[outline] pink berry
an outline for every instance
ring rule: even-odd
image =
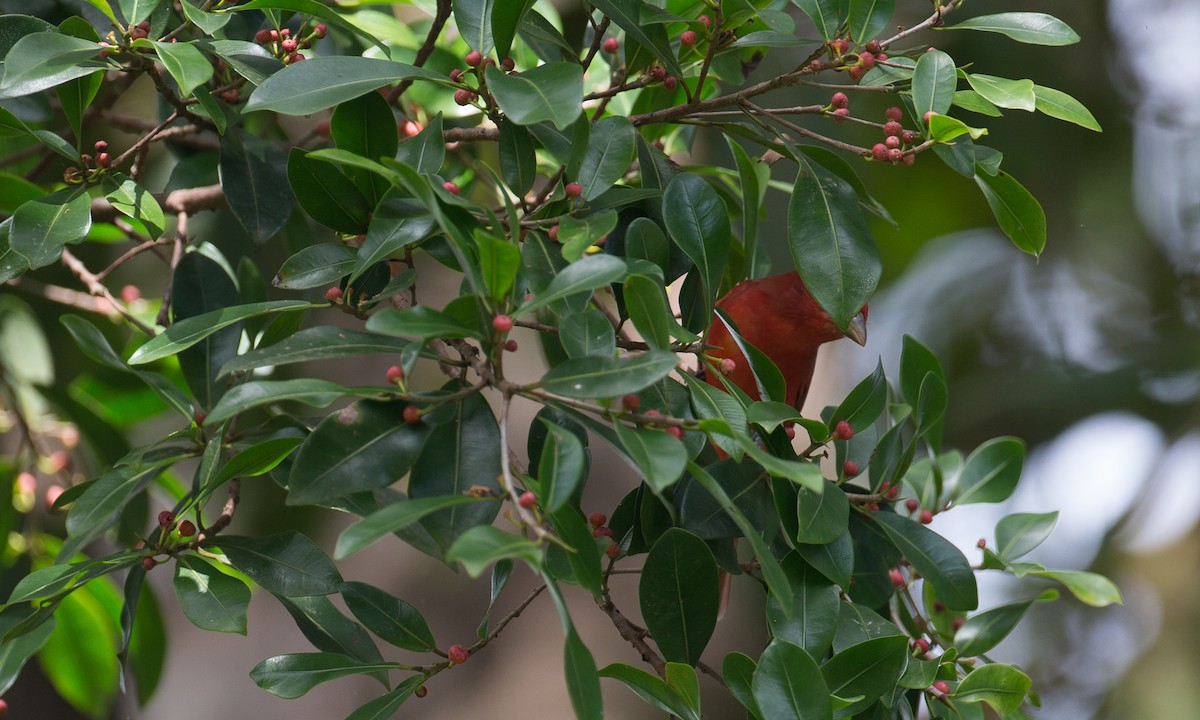
[[[148,572],[154,568],[157,564],[157,562],[154,558],[150,557],[144,557],[141,562],[144,571]]]
[[[933,515],[930,510],[926,509],[921,511],[919,518],[920,523],[925,524],[930,524],[933,519]]]
[[[447,654],[451,663],[460,665],[466,663],[469,657],[469,651],[464,647],[460,645],[453,645],[448,650]]]
[[[916,133],[910,130],[903,130],[900,136],[904,144],[909,145],[913,145],[918,138]]]
[[[505,57],[500,62],[500,67],[509,72],[513,71],[515,68],[515,61],[510,57]]]
[[[510,338],[505,341],[504,346],[505,351],[511,352],[515,352],[518,350],[519,346],[517,341]]]
[[[480,65],[483,60],[482,54],[478,51],[472,50],[465,57],[465,61],[468,66],[475,67]]]
[[[111,166],[111,158],[109,154],[105,152],[101,152],[96,157],[96,163],[98,167],[107,168]],[[232,90],[228,92],[237,94],[237,90]]]
[[[903,131],[902,125],[898,122],[894,120],[890,120],[883,125],[883,129],[885,136],[900,136]]]
[[[987,539],[981,538],[976,543],[977,548],[981,549],[985,549],[987,545],[986,540]]]
[[[548,236],[551,241],[557,242],[559,237],[559,225],[555,225],[548,229]]]
[[[120,291],[120,295],[123,301],[130,303],[137,301],[141,298],[140,289],[134,285],[124,285]]]
[[[900,107],[892,106],[885,109],[885,116],[887,120],[896,121],[900,121],[903,117],[903,111]]]
[[[849,48],[849,43],[844,39],[838,38],[830,41],[830,45],[835,51],[839,55],[847,52]]]
[[[881,47],[878,41],[872,40],[865,45],[865,50],[870,53],[878,55],[881,49]]]
[[[943,694],[951,694],[951,689],[947,682],[943,680],[939,680],[932,684],[933,689]]]
[[[323,23],[318,23],[314,29],[314,35],[318,38],[324,38],[327,33],[327,26]]]
[[[323,120],[316,123],[313,128],[313,133],[325,137],[329,137],[330,133],[330,124],[328,120]]]
[[[673,76],[668,76],[663,79],[663,86],[668,90],[675,90],[677,86],[678,80]]]
[[[851,425],[847,421],[843,420],[835,424],[834,433],[835,438],[842,440],[849,440],[853,438],[855,433]]]
[[[444,182],[442,186],[444,190],[456,196],[460,194],[460,188],[455,183],[447,181],[448,182]]]
[[[791,426],[785,428],[785,433],[789,441],[794,440],[797,434],[795,428]]]
[[[263,29],[256,32],[255,37],[255,41],[264,45],[269,43],[273,40],[271,31],[268,29]]]
[[[404,122],[402,129],[404,133],[407,137],[413,137],[419,134],[423,128],[416,122],[409,120]]]
[[[407,405],[403,412],[403,418],[406,423],[411,424],[417,424],[421,422],[422,414],[421,409],[414,405]]]
[[[833,111],[833,115],[835,116],[835,121],[839,123],[845,123],[845,118],[849,116],[849,110],[846,108],[838,108]]]
[[[620,554],[620,545],[613,540],[606,549],[606,556],[611,559],[616,559]]]
[[[863,66],[858,65],[848,67],[847,72],[850,78],[856,81],[862,78],[865,72]]]
[[[511,317],[503,314],[499,314],[493,317],[492,324],[495,331],[499,333],[508,333],[512,328],[514,323]]]
[[[903,151],[898,148],[892,148],[888,150],[889,156],[889,160],[894,163],[902,161],[903,157]]]
[[[392,384],[396,384],[404,379],[404,373],[402,368],[396,365],[392,365],[386,369],[386,378],[388,383]]]
[[[863,52],[859,54],[860,64],[864,71],[870,70],[874,67],[876,59],[872,53],[868,52]]]
[[[951,625],[953,631],[957,632],[962,626],[965,622],[964,618],[959,617],[953,619]]]
[[[707,15],[701,15],[698,19],[707,29],[711,29],[712,22],[711,18]]]
[[[594,528],[598,528],[604,526],[608,519],[605,513],[599,512],[593,512],[588,516],[589,524]]]
[[[912,641],[912,647],[922,655],[929,652],[930,646],[929,642],[924,638],[918,638]]]
[[[581,196],[583,191],[582,185],[577,182],[573,182],[566,185],[565,184],[564,191],[567,196],[571,198],[577,198]]]
[[[619,46],[618,39],[611,37],[604,39],[602,44],[602,48],[606,53],[615,54],[618,50]]]
[[[294,52],[297,48],[298,44],[295,39],[289,38],[281,42],[281,47],[283,51],[290,53]]]
[[[888,148],[882,143],[876,143],[872,149],[872,157],[877,161],[883,162],[888,160]]]
[[[663,81],[666,76],[665,69],[660,66],[656,65],[650,68],[649,73],[652,79],[659,81]]]
[[[842,92],[835,92],[831,98],[830,105],[834,108],[844,108],[848,107],[848,96]]]
[[[293,53],[287,56],[288,64],[292,64],[306,60],[305,56],[299,53]]]
[[[843,471],[846,476],[852,478],[860,474],[861,471],[858,465],[853,461],[847,460],[844,464]]]
[[[16,479],[16,485],[19,492],[26,495],[33,494],[37,488],[37,479],[31,472],[20,472]]]
[[[721,360],[720,367],[720,371],[722,375],[729,376],[737,370],[737,362],[731,358],[725,358]]]
[[[640,398],[635,394],[627,394],[622,397],[621,401],[624,409],[629,412],[636,412],[640,405]]]
[[[343,290],[339,287],[330,287],[325,294],[326,299],[332,302],[339,302],[343,296]]]
[[[930,120],[933,116],[939,114],[933,111],[927,111],[923,116],[923,122],[927,125],[929,124]]]
[[[108,143],[104,140],[99,140],[94,143],[94,148],[96,152],[102,152],[106,151],[108,147]]]
[[[165,529],[169,528],[174,523],[175,515],[171,510],[163,510],[158,514],[157,519],[160,528]]]
[[[449,79],[454,82],[458,82],[461,78],[463,72],[460,68],[456,68],[451,70],[449,74]]]
[[[667,426],[667,433],[680,440],[682,440],[684,436],[685,432],[681,427],[677,426]]]
[[[890,135],[885,138],[884,144],[889,150],[892,149],[899,148],[901,144],[901,141],[899,137],[895,135]]]
[[[915,162],[915,153],[910,152],[901,156],[901,161],[903,165],[908,166],[912,166]]]
[[[461,106],[469,105],[474,101],[476,97],[475,93],[465,89],[460,89],[454,92],[454,99],[455,103]]]
[[[896,568],[892,568],[889,572],[890,581],[895,588],[901,588],[906,586],[907,582],[902,572]]]
[[[686,30],[680,34],[680,43],[685,47],[690,47],[695,45],[697,41],[697,34],[691,30]]]
[[[916,512],[919,508],[919,503],[915,498],[910,498],[905,501],[905,505],[909,512]]]
[[[876,63],[883,63],[887,61],[889,56],[885,53],[876,53]]]
[[[518,504],[525,509],[531,509],[536,506],[537,502],[536,496],[531,491],[526,491],[519,496],[518,500]]]
[[[65,490],[63,486],[56,484],[54,484],[47,487],[45,494],[45,502],[47,508],[53,508],[54,505]]]
[[[593,532],[593,536],[596,538],[603,537],[607,537],[611,538],[615,537],[614,531],[610,528],[606,527],[596,527]]]

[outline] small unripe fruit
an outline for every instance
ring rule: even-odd
[[[653,80],[662,81],[666,76],[666,72],[664,68],[656,65],[650,68],[649,73]]]
[[[835,438],[842,440],[849,440],[853,438],[855,433],[851,425],[847,421],[843,420],[835,424],[834,433]]]
[[[658,410],[651,409],[642,414],[648,418],[658,418],[663,416]],[[651,428],[655,428],[659,425],[655,422],[647,422],[645,427]]]
[[[668,90],[675,90],[677,86],[678,80],[673,76],[668,76],[663,79],[663,86]]]
[[[206,413],[202,410],[197,410],[193,417],[193,422],[198,426],[203,425],[206,418]]]
[[[94,162],[94,157],[89,154],[81,154],[80,158],[85,166],[91,166]]]
[[[877,54],[881,51],[881,47],[878,41],[872,40],[865,45],[865,50],[870,53]]]
[[[927,111],[923,116],[923,121],[925,125],[928,125],[932,117],[939,114],[933,111]]]
[[[513,339],[507,339],[504,344],[504,349],[509,352],[515,352],[518,350],[519,346],[517,341]]]
[[[525,509],[531,509],[536,506],[537,502],[536,496],[531,491],[526,491],[519,496],[518,500],[518,504]]]
[[[875,65],[876,58],[871,52],[863,52],[859,54],[859,60],[862,68],[865,71],[872,69]]]
[[[938,692],[944,694],[951,694],[951,689],[947,682],[943,680],[939,680],[932,684],[932,688]]]
[[[985,538],[981,538],[976,542],[976,547],[980,549],[985,549],[987,544]]]
[[[902,572],[898,568],[894,568],[889,571],[889,577],[892,584],[895,588],[901,588],[906,586],[907,582]]]
[[[848,96],[844,93],[839,91],[833,94],[831,98],[830,105],[834,108],[844,108],[848,107]]]
[[[448,650],[448,656],[451,663],[460,665],[466,663],[469,657],[469,653],[467,649],[460,645],[453,645]]]
[[[712,22],[711,18],[707,15],[702,15],[697,19],[704,25],[706,29],[711,29]]]
[[[407,137],[413,137],[419,134],[422,128],[418,123],[410,120],[403,123],[402,130]]]
[[[668,426],[666,432],[681,441],[684,437],[685,432],[681,427],[677,426]]]
[[[916,133],[910,130],[903,130],[900,136],[904,144],[909,145],[914,144],[918,137]]]
[[[185,520],[179,523],[178,530],[180,537],[192,537],[196,532],[196,527],[190,520]]]
[[[737,362],[731,358],[723,358],[720,364],[720,371],[722,375],[728,376],[735,372],[737,368]]]
[[[902,125],[898,121],[890,120],[884,124],[883,129],[885,136],[900,136],[903,131]]]
[[[444,190],[454,195],[459,195],[461,191],[459,187],[455,183],[447,181],[448,182],[444,182],[442,186]]]
[[[835,121],[839,123],[845,123],[845,118],[849,116],[849,110],[846,108],[838,108],[833,111],[833,115],[835,116]]]
[[[16,484],[18,491],[22,494],[32,494],[36,491],[37,485],[36,477],[31,472],[20,472],[16,479]]]
[[[294,52],[297,49],[298,45],[295,39],[290,38],[281,42],[281,47],[283,51],[290,53]]]
[[[490,58],[486,58],[488,59],[483,60],[481,67],[485,68],[489,66],[496,66],[496,61]]]
[[[923,655],[929,651],[930,645],[928,641],[924,638],[918,638],[912,641],[913,648]]]
[[[887,498],[893,500],[898,496],[899,486],[893,486],[888,489],[886,493]]]
[[[559,237],[559,225],[555,225],[550,227],[548,231],[548,236],[551,241],[557,242]]]
[[[847,52],[849,48],[849,43],[844,39],[838,38],[830,41],[830,45],[835,51],[839,55]]]
[[[449,74],[449,79],[454,82],[459,82],[463,72],[460,68],[456,68],[451,70]]]
[[[888,54],[880,52],[876,54],[876,63],[885,63],[888,59]]]
[[[934,600],[934,611],[937,613],[941,613],[945,611],[945,606],[942,602]]]
[[[861,471],[858,465],[854,461],[848,460],[844,463],[843,471],[846,476],[852,478],[860,474]]]
[[[418,686],[414,692],[414,696],[418,698],[423,698],[427,696],[428,692],[426,686],[422,685]]]
[[[618,39],[611,37],[604,39],[602,44],[602,48],[606,53],[615,54],[618,50],[619,46]]]
[[[386,378],[389,383],[394,384],[398,383],[403,380],[404,376],[403,370],[400,366],[392,365],[386,369]]]
[[[103,140],[99,140],[94,143],[94,148],[96,152],[102,152],[106,151],[108,147],[108,143]]]
[[[461,106],[465,106],[470,104],[476,99],[476,94],[466,89],[459,89],[454,94],[454,99],[455,103]]]
[[[121,288],[120,293],[122,300],[128,303],[135,302],[141,298],[139,287],[132,285],[126,285]]]
[[[513,71],[515,68],[515,61],[510,57],[505,57],[500,62],[500,67],[507,71]]]
[[[314,134],[329,138],[330,132],[330,124],[328,120],[323,120],[316,123],[313,128]]]
[[[341,301],[344,294],[343,290],[339,287],[334,286],[328,289],[325,294],[326,299],[334,303]]]
[[[915,153],[910,152],[901,156],[901,161],[903,165],[908,166],[912,166],[915,162]]]
[[[697,34],[691,30],[686,30],[680,34],[680,43],[685,47],[690,47],[695,45],[697,41]]]
[[[899,148],[901,144],[901,141],[899,137],[895,135],[890,135],[885,138],[884,144],[888,149],[892,149]]]
[[[622,397],[621,401],[624,409],[629,412],[636,412],[640,405],[640,398],[635,394],[627,394]]]
[[[292,64],[306,60],[305,56],[299,53],[293,53],[288,56],[288,63]]]
[[[888,148],[882,143],[876,143],[872,149],[872,157],[877,161],[883,162],[888,160]]]
[[[111,158],[109,154],[105,152],[101,152],[96,157],[96,162],[99,167],[103,168],[107,168],[111,166]],[[230,92],[236,92],[235,90]]]
[[[495,331],[499,333],[507,333],[513,328],[513,320],[508,316],[503,314],[499,314],[493,317],[492,324]]]
[[[588,518],[589,524],[594,528],[603,527],[607,521],[607,515],[601,512],[592,512]]]
[[[582,195],[583,189],[580,183],[576,182],[565,184],[564,191],[567,196],[571,198],[577,198]]]
[[[614,541],[612,541],[606,549],[606,556],[611,559],[615,559],[619,556],[621,551],[619,544]]]
[[[282,28],[279,32],[280,37],[286,38],[291,36],[291,30],[288,28]]]
[[[411,424],[420,424],[422,417],[422,412],[416,405],[407,405],[403,412],[403,418],[406,423]]]
[[[157,562],[154,558],[150,557],[146,557],[141,560],[141,564],[144,570],[144,571],[148,572],[154,568],[157,564]]]
[[[848,68],[847,72],[850,78],[855,81],[859,80],[863,76],[865,72],[864,68],[860,65],[856,65]]]
[[[327,33],[327,26],[323,23],[318,23],[314,29],[314,35],[318,38],[324,38]]]
[[[899,162],[903,159],[903,151],[898,148],[892,148],[888,150],[889,156],[889,160],[894,163]]]
[[[887,120],[896,121],[900,121],[903,117],[903,110],[897,106],[890,106],[885,111],[885,116]]]
[[[965,622],[964,618],[959,617],[953,619],[951,625],[953,631],[957,632],[962,626]]]
[[[54,505],[65,490],[64,486],[54,484],[47,487],[44,498],[45,499],[46,507],[53,509]]]
[[[593,532],[593,536],[596,538],[605,537],[613,538],[615,535],[611,528],[605,527],[596,527]]]
[[[921,511],[919,518],[919,522],[923,524],[930,524],[933,519],[933,515],[930,510],[926,509]]]
[[[163,510],[158,514],[157,519],[160,528],[167,529],[174,523],[175,515],[171,510]]]
[[[465,61],[468,66],[475,67],[479,66],[483,60],[482,54],[478,51],[472,50],[465,57]]]

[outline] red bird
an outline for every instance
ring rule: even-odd
[[[730,317],[744,339],[767,355],[779,368],[786,383],[786,400],[798,409],[802,406],[810,386],[820,345],[847,336],[860,345],[865,345],[868,310],[866,304],[851,321],[846,332],[842,331],[809,293],[797,272],[789,272],[782,275],[743,281],[715,303]],[[760,399],[749,363],[738,348],[724,323],[715,317],[705,343],[714,347],[706,352],[716,357],[733,359],[737,366],[728,374],[729,380],[755,399]],[[705,379],[713,386],[723,388],[720,378],[709,372]]]

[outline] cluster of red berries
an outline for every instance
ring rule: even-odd
[[[665,69],[658,65],[653,65],[646,71],[645,75],[648,76],[650,81],[655,82],[661,82],[664,88],[668,90],[675,90],[678,85],[678,81],[676,77],[667,75]]]
[[[464,646],[455,644],[448,649],[447,654],[449,659],[452,664],[459,665],[466,663],[469,657],[469,652]]]
[[[907,509],[910,513],[918,513],[918,520],[923,524],[930,524],[933,519],[933,513],[930,509],[920,510],[920,504],[915,498],[910,498],[904,502]]]
[[[904,129],[900,122],[903,117],[903,110],[899,107],[894,106],[888,108],[885,112],[886,121],[883,126],[884,136],[884,142],[875,144],[872,149],[872,156],[876,161],[896,163],[900,162],[911,167],[915,160],[915,155],[912,151],[905,153],[904,148],[913,146],[919,141],[920,137],[916,132]]]
[[[298,39],[292,36],[290,28],[272,29],[260,29],[255,35],[256,42],[273,50],[277,57],[286,64],[290,64],[305,60],[305,56],[297,51],[311,48],[314,40],[324,38],[327,33],[327,26],[323,23],[317,23],[309,34]]]
[[[851,55],[853,61],[846,59],[849,53],[850,45],[848,41],[842,38],[837,38],[827,42],[834,62],[841,61],[851,79],[857,81],[867,72],[880,62],[885,62],[888,58],[877,41],[870,41],[856,54]],[[824,68],[823,64],[814,64],[814,69],[818,71]]]
[[[107,151],[108,143],[104,140],[97,140],[94,145],[95,155],[84,153],[79,156],[83,168],[71,167],[64,171],[64,181],[70,184],[78,184],[95,179],[99,174],[112,168],[113,160]]]
[[[511,74],[515,73],[515,61],[509,57],[501,59],[499,63],[490,58],[486,58],[479,51],[471,50],[463,59],[469,69],[465,70],[457,68],[450,71],[449,76],[450,80],[460,84],[468,74],[473,74],[478,78],[481,88],[483,81],[485,68],[489,66],[498,66],[506,72]],[[460,106],[471,105],[482,96],[479,89],[461,88],[455,91],[454,100]]]
[[[129,36],[131,40],[143,39],[148,38],[151,27],[151,24],[149,20],[143,20],[135,26],[131,27],[129,31]]]
[[[594,512],[589,515],[588,521],[593,530],[593,537],[597,538],[604,537],[609,538],[610,543],[606,549],[606,555],[611,559],[615,559],[620,556],[621,551],[620,546],[615,539],[615,535],[611,528],[607,527],[606,524],[608,519],[607,515],[601,512]]]

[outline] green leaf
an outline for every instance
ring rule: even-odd
[[[871,426],[886,408],[888,393],[887,381],[880,360],[872,374],[865,378],[856,385],[832,414],[827,425],[832,428],[840,421],[847,421],[857,434]]]
[[[285,260],[272,282],[273,286],[288,289],[307,289],[335,283],[350,273],[355,263],[357,254],[354,249],[338,242],[325,242],[306,247]]]
[[[798,501],[797,505],[798,517],[798,531],[795,538],[798,543],[821,544],[832,541],[844,533],[848,527],[849,503],[844,492],[839,487],[826,485],[823,492],[817,493],[805,487],[798,487]]]
[[[972,88],[988,101],[999,107],[1034,112],[1036,105],[1036,100],[1033,81],[1027,79],[1021,80],[1014,80],[983,74],[966,74],[967,79]]]
[[[823,657],[828,652],[835,634],[840,601],[839,588],[802,559],[798,553],[792,552],[783,558],[781,565],[788,578],[794,599],[790,612],[785,612],[773,595],[767,598],[766,617],[771,636],[803,647],[812,657]]]
[[[503,301],[514,284],[521,264],[521,254],[518,246],[482,232],[477,232],[477,247],[480,259],[480,273],[493,301],[499,303]]]
[[[114,592],[109,585],[94,589],[88,586],[64,598],[55,611],[55,629],[38,653],[41,666],[57,693],[88,717],[97,718],[107,717],[110,712],[120,670],[117,659],[117,630],[113,615],[108,612],[101,595],[102,590]]]
[[[536,176],[536,150],[531,134],[525,127],[505,119],[498,122],[500,168],[502,176],[515,195],[523,196],[531,189]]]
[[[1002,113],[996,106],[973,90],[956,90],[953,97],[953,104],[969,111],[993,117],[1001,117]]]
[[[596,357],[610,357],[616,354],[616,339],[615,332],[608,318],[598,310],[589,309],[582,312],[571,313],[562,318],[559,325],[559,342],[569,358]]]
[[[719,587],[716,563],[707,545],[695,535],[677,528],[671,528],[661,535],[651,548],[643,566],[639,588],[640,608],[648,629],[666,660],[693,666],[697,663],[715,628],[719,601]]]
[[[433,215],[420,205],[410,200],[388,199],[378,205],[371,215],[365,239],[358,251],[349,282],[353,282],[372,266],[386,259],[406,247],[420,241],[430,234],[436,223]]]
[[[881,274],[881,260],[854,190],[847,182],[803,158],[788,207],[787,230],[793,261],[808,291],[829,314],[839,328],[845,329],[873,293]]]
[[[495,0],[453,0],[453,15],[460,34],[471,49],[485,56],[490,52],[493,46],[492,27],[492,17]]]
[[[245,108],[246,112],[268,110],[288,115],[308,115],[374,91],[381,86],[409,79],[422,79],[450,85],[446,76],[407,64],[372,58],[345,56],[327,56],[288,65],[263,81],[250,97]]]
[[[1035,108],[1045,114],[1058,119],[1073,123],[1090,130],[1101,132],[1102,128],[1089,110],[1080,102],[1068,94],[1059,90],[1034,84]]]
[[[370,631],[388,643],[404,649],[419,652],[430,652],[438,647],[425,620],[416,608],[406,601],[369,584],[360,582],[347,582],[342,584],[340,590],[348,608],[363,624]]]
[[[954,499],[959,504],[978,502],[1002,502],[1010,497],[1020,479],[1026,445],[1020,439],[1012,437],[999,437],[983,443],[968,456],[958,479],[957,493]]]
[[[593,126],[580,170],[576,179],[583,187],[583,198],[589,202],[606,191],[627,172],[634,158],[636,131],[626,117],[612,116],[601,120]]]
[[[698,713],[692,710],[682,696],[657,676],[640,669],[620,663],[613,663],[599,670],[599,676],[617,680],[636,694],[643,702],[658,710],[686,720],[700,720]]]
[[[479,525],[468,530],[458,538],[446,552],[446,563],[460,562],[471,577],[479,577],[491,563],[506,558],[521,559],[535,565],[540,562],[542,553],[540,546],[522,537],[507,533],[487,525]]]
[[[1123,599],[1119,589],[1111,580],[1099,574],[1082,571],[1050,570],[1034,570],[1028,574],[1062,583],[1080,601],[1094,607],[1103,607],[1113,604],[1123,604]]]
[[[957,82],[954,60],[946,53],[939,51],[921,53],[913,72],[912,83],[912,96],[916,117],[923,118],[927,111],[945,115],[952,103]]]
[[[993,648],[1008,635],[1024,616],[1029,608],[1037,599],[1004,605],[970,616],[954,633],[953,645],[958,651],[960,657],[974,657],[987,652]],[[1050,591],[1051,597],[1057,597],[1057,592]]]
[[[251,595],[250,589],[242,581],[215,568],[203,558],[195,555],[177,557],[173,584],[178,602],[186,617],[196,626],[205,630],[246,634],[247,628],[247,610]]]
[[[163,0],[119,0],[119,4],[122,15],[127,23],[131,25],[136,25],[149,18],[154,11],[162,4]]]
[[[559,224],[559,241],[563,246],[562,255],[565,260],[572,261],[578,260],[588,247],[599,242],[616,228],[619,216],[613,209],[600,212],[591,213],[580,218],[570,217],[563,217]]]
[[[987,128],[974,128],[951,116],[938,114],[931,116],[928,124],[929,128],[929,137],[940,143],[946,143],[963,135],[969,135],[973,140],[988,134]]]
[[[969,563],[958,549],[949,541],[926,527],[911,520],[891,512],[880,512],[871,516],[909,562],[933,588],[936,599],[952,610],[970,610],[977,607],[978,599],[975,575]]]
[[[252,381],[232,387],[220,400],[207,415],[204,422],[208,425],[222,422],[252,408],[288,401],[300,402],[313,407],[325,407],[353,391],[335,383],[314,378],[300,378],[291,380],[275,381]]]
[[[430,435],[428,423],[411,424],[404,421],[405,403],[360,401],[326,417],[303,442],[292,466],[288,481],[288,505],[320,504],[345,495],[386,487],[403,477],[416,462]],[[315,382],[310,379],[284,382]]]
[[[961,682],[953,694],[954,699],[966,703],[985,702],[999,714],[1005,716],[1019,709],[1032,684],[1029,677],[1013,666],[999,663],[989,663],[975,668]]]
[[[345,720],[387,720],[395,716],[399,709],[424,683],[426,679],[426,675],[415,675],[406,679],[390,692],[371,701],[361,706],[348,716]]]
[[[253,477],[269,472],[276,467],[291,454],[294,449],[300,445],[302,438],[290,437],[275,437],[257,443],[239,452],[224,465],[210,487],[205,490],[210,493],[212,488],[220,485],[236,477]]]
[[[1008,173],[999,170],[995,175],[977,172],[975,178],[1001,228],[1019,249],[1036,257],[1044,250],[1046,239],[1046,221],[1044,211],[1035,197]]]
[[[338,539],[334,557],[338,559],[342,559],[366,547],[384,536],[404,529],[432,512],[463,504],[484,501],[484,499],[468,495],[451,495],[445,496],[395,501],[373,512],[342,532]]]
[[[641,13],[645,5],[641,0],[593,0],[591,4],[625,32],[638,45],[651,51],[660,64],[674,77],[682,78],[684,74],[676,58],[676,54],[668,40],[664,26],[658,23],[648,24],[643,22]]]
[[[217,331],[246,319],[280,311],[306,309],[311,305],[304,301],[283,300],[262,302],[224,308],[185,319],[176,323],[138,348],[128,360],[131,365],[146,364],[174,354],[194,345]]]
[[[0,646],[0,692],[6,693],[16,680],[28,659],[38,652],[46,642],[55,629],[55,622],[51,616],[48,621],[41,624],[31,631],[14,638],[5,640]],[[25,611],[23,607],[10,607],[4,614],[0,614],[0,639],[21,620],[16,611]]]
[[[364,627],[349,618],[331,602],[327,596],[312,596],[290,597],[276,596],[280,603],[291,616],[301,633],[318,651],[336,653],[367,663],[381,663],[382,658],[377,647]],[[370,674],[382,684],[387,684],[387,674],[381,670]]]
[[[339,150],[351,153],[373,161],[396,156],[398,145],[397,125],[394,113],[384,97],[377,93],[369,93],[337,105],[330,119],[330,132]],[[355,168],[347,169],[347,174],[373,207],[379,202],[390,187],[389,183],[380,175]]]
[[[180,97],[187,98],[197,86],[207,83],[213,74],[213,66],[208,60],[192,43],[184,42],[169,43],[169,42],[146,41],[154,48],[159,58],[179,87]],[[136,41],[135,46],[140,45],[141,41]]]
[[[841,11],[845,4],[838,0],[793,0],[793,4],[797,5],[811,20],[823,39],[828,40],[836,37],[841,21]],[[863,43],[866,39],[855,36],[856,41]]]
[[[752,692],[752,680],[756,665],[753,659],[743,653],[737,652],[731,652],[724,657],[722,665],[722,675],[730,692],[747,710],[750,717],[759,720],[763,717]]]
[[[509,75],[495,65],[489,65],[485,72],[488,88],[507,118],[518,125],[529,125],[549,120],[558,130],[563,130],[574,123],[582,111],[583,89],[583,70],[579,64],[566,62],[550,62],[515,75]]]
[[[226,554],[232,565],[260,586],[274,594],[286,596],[326,595],[337,592],[342,580],[334,564],[309,538],[296,532],[287,532],[263,537],[246,537],[221,534],[206,544],[216,545]]]
[[[4,74],[0,81],[0,99],[8,99],[34,94],[76,78],[85,76],[99,71],[106,66],[99,58],[100,48],[96,42],[75,37],[55,30],[31,33],[24,36],[13,45],[5,57]]]
[[[170,454],[167,458],[151,463],[120,466],[102,475],[87,487],[82,494],[73,504],[67,516],[66,526],[70,542],[66,547],[83,545],[101,535],[118,520],[122,510],[157,477],[164,467],[180,458]]]
[[[388,308],[380,311],[369,318],[366,324],[368,330],[388,335],[421,339],[437,337],[446,338],[454,338],[481,337],[477,330],[465,326],[447,314],[420,305],[399,310]]]
[[[995,526],[995,553],[1006,561],[1012,561],[1024,556],[1040,545],[1050,534],[1056,524],[1059,514],[1057,510],[1049,513],[1040,514],[1030,513],[1018,513],[1005,516]]]
[[[856,43],[861,46],[873,39],[887,27],[894,13],[895,7],[895,0],[850,0],[848,11],[848,36],[853,38]]]
[[[1080,37],[1067,24],[1055,17],[1044,13],[1024,12],[1004,12],[973,17],[952,25],[938,28],[944,30],[954,30],[967,29],[1000,33],[1020,42],[1037,45],[1060,46],[1073,44],[1080,41]]]
[[[267,659],[255,666],[250,673],[251,679],[262,689],[281,698],[290,699],[300,697],[320,683],[354,674],[368,674],[381,670],[393,669],[390,663],[365,663],[339,653],[319,652],[278,655]]]
[[[657,382],[668,375],[676,366],[678,359],[673,353],[662,351],[650,351],[638,355],[619,358],[605,358],[589,357],[566,360],[553,368],[539,381],[543,388],[551,392],[567,397],[585,399],[614,397],[637,392]]]
[[[380,41],[360,28],[357,24],[346,20],[336,7],[331,7],[323,2],[316,0],[251,0],[229,9],[234,12],[260,9],[267,10],[275,9],[292,11],[317,18],[356,35],[366,41],[375,45],[378,49],[386,54],[389,50]]]
[[[20,206],[26,202],[38,199],[44,195],[44,191],[37,185],[19,176],[8,173],[0,172],[0,212],[10,215]],[[6,223],[3,230],[5,247],[8,243],[8,234],[11,223]]]
[[[677,482],[682,475],[688,460],[688,450],[684,444],[664,431],[631,427],[616,422],[615,427],[617,436],[628,455],[636,464],[637,468],[653,491],[660,494]]]
[[[586,451],[576,434],[543,418],[542,422],[548,432],[539,460],[537,476],[542,488],[539,499],[545,510],[550,513],[556,512],[565,506],[573,498],[585,479],[587,464]]]
[[[221,137],[221,154],[219,166],[220,183],[231,211],[256,244],[261,244],[281,230],[291,214],[293,202],[288,180],[284,155],[275,145],[237,128],[233,128]]]
[[[385,353],[400,353],[410,343],[392,337],[332,326],[318,326],[304,329],[271,345],[254,350],[230,360],[220,370],[221,375],[247,371],[260,367],[275,366],[326,359]]]
[[[752,690],[760,712],[764,718],[795,718],[799,720],[832,720],[832,705],[827,687],[821,672],[813,658],[801,647],[779,639],[774,639],[763,652],[753,676]]]
[[[847,648],[837,653],[821,666],[821,671],[831,694],[840,698],[862,698],[836,710],[834,717],[846,717],[865,710],[878,698],[893,691],[906,665],[908,658],[908,638],[899,635],[874,638]]]
[[[315,220],[328,227],[346,234],[361,234],[367,230],[373,205],[355,182],[333,163],[313,157],[299,148],[293,146],[287,158],[287,178],[292,191],[303,210]],[[316,246],[332,246],[331,242]]]
[[[548,515],[552,526],[566,547],[551,546],[550,552],[564,554],[571,571],[573,581],[591,592],[597,601],[603,601],[602,581],[602,559],[600,550],[592,528],[578,507],[567,505]]]
[[[30,269],[37,269],[57,261],[64,245],[78,243],[84,239],[91,227],[90,200],[87,193],[74,189],[64,189],[41,198],[24,203],[14,212],[9,232],[8,243],[11,250],[20,256]]]
[[[426,127],[413,137],[400,144],[396,153],[396,160],[423,174],[434,174],[440,171],[445,158],[445,145],[442,114],[438,113],[428,123]]]
[[[181,4],[183,13],[187,20],[196,25],[204,34],[212,36],[226,25],[233,16],[223,13],[213,13],[202,11],[195,3],[203,3],[203,0],[182,0]]]
[[[157,239],[164,231],[166,222],[163,210],[155,198],[138,183],[118,172],[113,172],[105,175],[103,185],[105,196],[116,210],[142,224],[146,229],[152,239]]]
[[[635,327],[649,345],[656,350],[669,350],[673,328],[676,324],[664,290],[661,284],[650,278],[643,275],[630,275],[623,284],[622,290],[626,308]]]
[[[70,80],[58,86],[55,91],[70,125],[74,137],[78,138],[83,136],[82,122],[84,113],[88,108],[95,97],[104,80],[103,74],[95,73],[90,75]],[[40,140],[42,135],[35,133]]]
[[[712,316],[712,309],[725,269],[732,240],[728,209],[721,198],[709,183],[694,173],[680,172],[672,178],[663,194],[663,219],[667,230],[673,240],[695,265],[701,285],[702,306],[696,309],[689,322],[689,310],[684,310],[685,326],[697,332],[707,326]]]
[[[518,32],[518,28],[534,4],[535,0],[500,0],[491,7],[490,14],[491,29],[497,53],[501,57],[506,56],[510,53],[513,40]]]

